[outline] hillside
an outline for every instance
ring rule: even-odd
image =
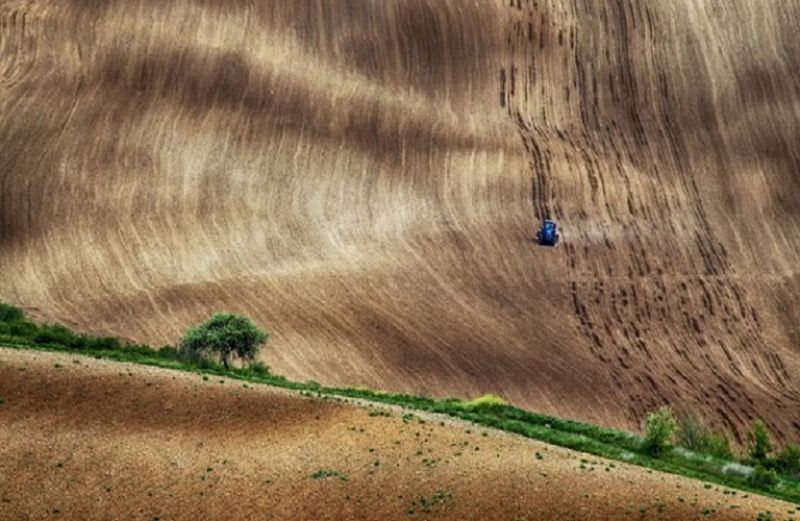
[[[186,327],[221,309],[244,312],[275,333],[263,356],[276,372],[294,379],[441,395],[472,396],[492,391],[533,410],[625,429],[638,429],[644,413],[665,402],[700,413],[739,436],[755,416],[763,416],[779,439],[797,441],[800,430],[800,272],[800,150],[797,139],[800,129],[800,3],[772,0],[638,2],[422,0],[374,2],[300,0],[291,2],[108,0],[3,0],[0,14],[0,299],[22,306],[36,318],[66,322],[75,329],[160,344],[174,341]],[[537,222],[547,216],[559,219],[564,242],[551,251],[531,242]]]
[[[767,510],[777,519],[791,519],[799,512],[790,504],[606,460],[430,414],[411,413],[398,408],[304,396],[259,385],[245,387],[238,381],[97,360],[73,355],[0,349],[0,496],[0,519],[219,519],[223,518],[296,519],[571,519],[592,520],[611,519],[752,520]]]

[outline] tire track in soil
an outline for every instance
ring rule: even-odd
[[[640,101],[647,77],[633,58],[631,48],[650,56],[659,32],[649,6],[632,2],[617,2],[600,5],[594,18],[573,1],[569,27],[546,22],[549,2],[512,2],[510,8],[518,12],[507,34],[511,61],[501,72],[501,105],[518,128],[532,174],[532,202],[534,219],[559,218],[565,239],[560,247],[573,313],[588,350],[611,375],[620,394],[631,398],[624,406],[631,423],[665,402],[689,409],[696,407],[741,439],[741,426],[764,414],[765,403],[779,403],[785,410],[798,410],[800,395],[779,354],[762,333],[763,327],[747,288],[734,271],[727,250],[711,223],[683,134],[669,111],[676,101],[668,88],[668,71],[657,71],[658,98],[649,100],[650,113]],[[609,72],[606,92],[595,62],[585,60],[581,45],[584,40],[612,42],[606,50]],[[570,229],[596,222],[598,228],[625,231],[612,240],[604,229],[601,241],[590,242],[588,235]],[[577,202],[571,183],[588,187],[589,197]],[[680,195],[669,199],[658,196],[666,187]],[[526,79],[516,85],[517,70]],[[602,20],[599,31],[590,20]],[[634,185],[633,174],[645,178]],[[569,115],[558,113],[569,107]]]

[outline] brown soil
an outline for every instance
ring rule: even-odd
[[[739,492],[733,494],[719,487],[606,460],[433,415],[408,413],[402,409],[327,399],[310,398],[264,386],[243,386],[242,382],[91,359],[66,355],[0,349],[0,519],[450,519],[565,519],[588,520],[615,519],[755,519],[759,512],[770,511],[780,520],[799,514],[791,504]],[[339,475],[315,479],[312,475],[321,470],[336,471]]]
[[[64,321],[83,331],[112,334],[153,343],[173,342],[186,327],[221,309],[246,312],[275,334],[263,357],[276,371],[295,379],[462,396],[496,392],[534,410],[637,430],[645,412],[665,403],[699,412],[739,436],[754,417],[763,415],[781,440],[800,440],[800,204],[800,38],[800,2],[781,0],[706,0],[582,2],[562,0],[247,1],[241,0],[3,0],[0,14],[0,298],[23,306],[37,318]],[[538,220],[550,216],[562,223],[564,243],[553,250],[531,243]]]

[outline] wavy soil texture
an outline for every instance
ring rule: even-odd
[[[495,391],[523,407],[609,426],[638,429],[644,412],[664,403],[702,413],[739,436],[754,417],[763,416],[780,439],[800,439],[800,174],[800,2],[779,0],[571,1],[399,1],[89,0],[1,0],[0,22],[0,298],[25,307],[36,318],[65,322],[85,332],[108,333],[157,344],[175,341],[186,327],[219,309],[244,312],[275,333],[263,356],[278,374],[335,384],[463,396]],[[539,248],[531,240],[540,218],[558,218],[564,239],[556,249]]]
[[[242,386],[242,382],[169,371],[56,354],[0,349],[0,504],[1,519],[417,519],[563,519],[600,520],[611,519],[752,520],[767,510],[780,520],[800,513],[789,503],[704,485],[700,482],[605,460],[432,415],[414,415],[398,409],[306,397],[261,386]]]

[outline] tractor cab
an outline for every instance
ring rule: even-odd
[[[536,240],[539,245],[546,246],[555,246],[558,242],[560,237],[557,231],[557,224],[551,220],[547,219],[542,222],[541,226],[536,235]]]

